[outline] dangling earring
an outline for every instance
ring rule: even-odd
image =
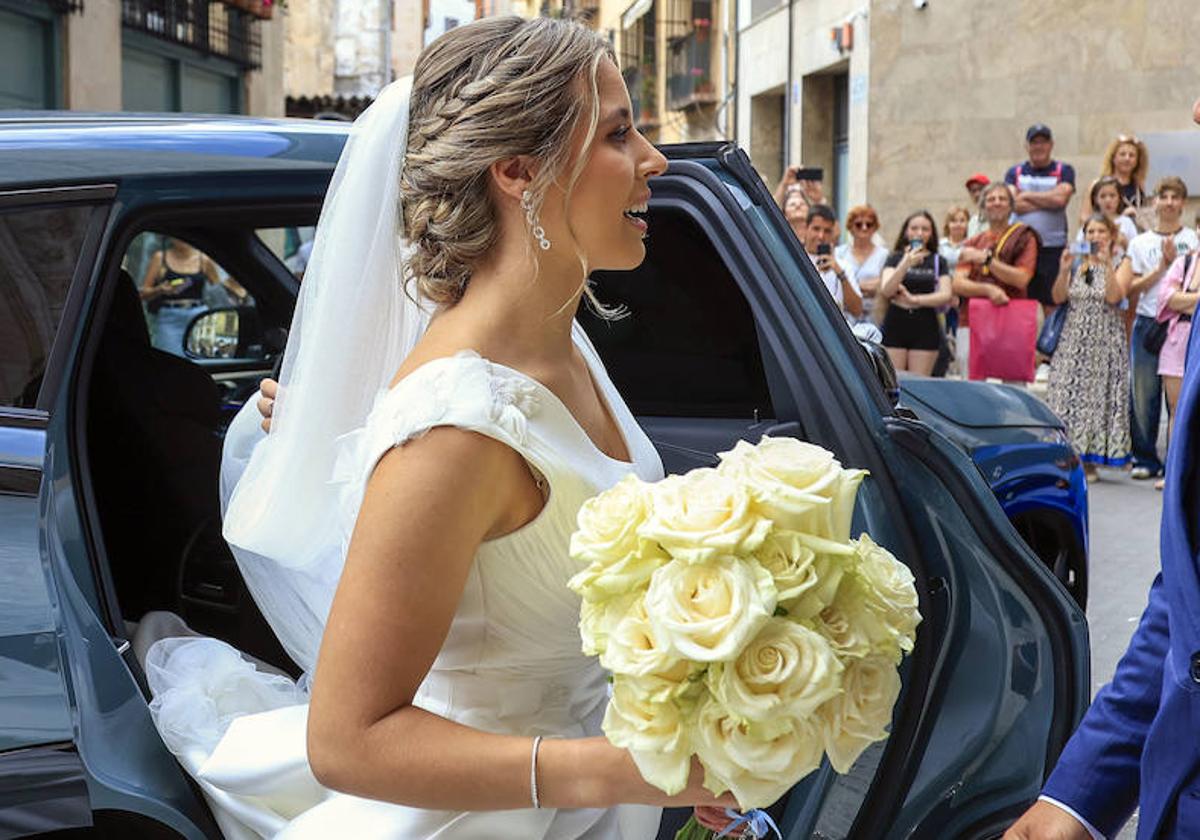
[[[532,194],[528,189],[522,192],[521,201],[521,206],[525,210],[527,222],[530,226],[533,238],[537,240],[539,247],[543,250],[549,250],[552,244],[546,237],[544,228],[540,225],[540,221],[535,211]]]

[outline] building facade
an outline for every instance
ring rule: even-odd
[[[1055,157],[1075,165],[1081,191],[1097,176],[1105,147],[1117,134],[1137,134],[1150,146],[1151,182],[1164,173],[1182,174],[1194,192],[1200,192],[1200,136],[1190,124],[1190,104],[1197,95],[1195,64],[1187,45],[1189,34],[1200,30],[1200,5],[1193,0],[1142,0],[1136,3],[1048,3],[1030,0],[1001,4],[956,0],[740,0],[738,20],[740,56],[736,139],[749,153],[765,181],[774,186],[785,164],[823,166],[828,194],[839,212],[864,201],[879,209],[887,237],[909,211],[928,207],[940,221],[944,209],[967,198],[962,182],[976,170],[1001,179],[1008,167],[1025,159],[1024,131],[1033,122],[1047,123],[1055,133]],[[1078,199],[1068,210],[1073,222],[1078,212]]]
[[[593,24],[608,36],[619,56],[619,63],[629,89],[639,130],[656,142],[667,143],[721,139],[732,136],[734,71],[733,14],[737,0],[600,0],[591,14]]]
[[[283,112],[283,43],[280,17],[270,0],[0,0],[0,109],[39,109],[64,108],[99,111],[175,111],[277,115]]]

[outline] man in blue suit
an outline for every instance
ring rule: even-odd
[[[1139,808],[1138,840],[1200,838],[1200,341],[1193,326],[1185,376],[1169,449],[1161,534],[1161,571],[1152,585],[1147,608],[1111,683],[1102,688],[1060,757],[1043,790],[1042,796],[1005,835],[1005,840],[1087,840],[1114,837],[1135,807]],[[1200,125],[1200,102],[1193,107],[1194,120]]]

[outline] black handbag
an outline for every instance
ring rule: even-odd
[[[1036,347],[1039,352],[1048,357],[1052,357],[1058,345],[1069,308],[1069,303],[1060,305],[1045,319],[1036,343]]]

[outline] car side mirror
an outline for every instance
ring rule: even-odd
[[[268,357],[268,351],[257,315],[257,311],[251,307],[230,307],[215,307],[198,315],[188,324],[183,337],[183,349],[186,357],[196,359],[262,359]]]
[[[858,337],[859,345],[864,351],[871,364],[877,379],[883,388],[891,406],[896,409],[900,400],[900,389],[896,372],[893,364],[885,349],[880,343],[866,338]]]

